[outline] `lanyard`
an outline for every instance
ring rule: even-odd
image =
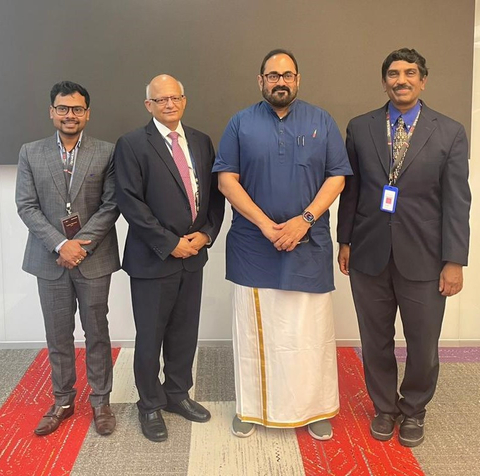
[[[392,152],[392,138],[390,122],[390,114],[387,107],[386,117],[387,135],[387,142],[389,151],[390,159],[389,185],[394,185],[398,178],[400,172],[403,165],[404,159],[412,136],[415,129],[421,112],[421,107],[418,112],[416,117],[408,133],[405,141],[402,145],[395,159],[393,161]]]
[[[71,196],[70,192],[71,188],[71,181],[76,161],[79,144],[78,145],[78,141],[76,145],[71,152],[67,152],[63,144],[60,147],[60,152],[63,164],[63,171],[64,171],[67,190],[67,195],[66,210],[68,215],[71,215],[72,212],[71,207]]]

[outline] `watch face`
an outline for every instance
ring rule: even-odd
[[[303,218],[309,223],[313,223],[315,221],[314,217],[312,213],[308,211],[305,211],[303,215]]]

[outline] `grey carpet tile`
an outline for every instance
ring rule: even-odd
[[[202,402],[215,401],[231,401],[235,400],[234,369],[233,364],[233,350],[231,346],[208,347],[198,347],[198,357],[196,379],[195,399]]]
[[[72,476],[120,476],[152,475],[159,476],[187,476],[191,434],[191,423],[178,415],[162,412],[166,423],[169,435],[167,441],[155,443],[148,440],[142,434],[138,417],[138,411],[135,404],[111,404],[117,418],[117,428],[112,435],[105,437],[100,436],[96,433],[92,423],[71,473]]]
[[[26,371],[38,353],[39,349],[0,349],[0,405],[3,405]]]
[[[478,476],[480,472],[478,465],[480,450],[480,365],[472,363],[450,363],[441,365],[439,380],[436,393],[433,399],[427,407],[427,411],[424,443],[413,450],[414,454],[427,476]]]

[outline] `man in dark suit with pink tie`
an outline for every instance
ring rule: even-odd
[[[144,435],[153,442],[167,439],[167,430],[160,410],[178,413],[191,421],[206,422],[211,418],[208,410],[190,398],[188,392],[192,385],[192,367],[197,341],[202,285],[202,271],[207,259],[207,248],[211,246],[220,229],[224,212],[224,200],[217,187],[217,178],[211,172],[215,154],[211,139],[202,132],[183,125],[181,121],[186,105],[183,85],[170,75],[158,75],[147,85],[145,106],[153,118],[147,125],[123,136],[117,142],[114,155],[116,170],[116,190],[119,209],[129,224],[122,268],[130,275],[133,310],[136,328],[134,368],[136,385],[139,393],[139,418]],[[159,357],[163,346],[165,380],[163,384],[159,380]]]

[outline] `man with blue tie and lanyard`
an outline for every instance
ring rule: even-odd
[[[400,421],[399,440],[403,446],[415,447],[424,441],[425,407],[434,395],[439,371],[438,344],[444,313],[446,297],[456,295],[463,287],[462,267],[467,265],[469,237],[469,211],[471,198],[468,182],[468,144],[464,128],[461,124],[431,109],[418,98],[426,85],[428,72],[425,59],[416,50],[405,48],[392,52],[382,64],[382,83],[390,100],[385,106],[351,120],[347,129],[347,150],[354,175],[348,178],[340,200],[337,235],[340,248],[338,259],[341,273],[349,276],[359,324],[366,383],[375,411],[370,430],[373,437],[385,442],[393,436],[396,423]],[[395,319],[398,308],[400,312],[407,348],[405,375],[397,392],[397,364],[394,352]]]

